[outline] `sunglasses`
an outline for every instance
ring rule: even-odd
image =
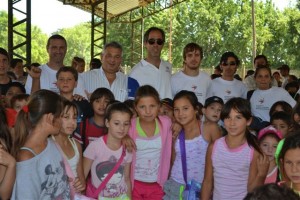
[[[233,66],[237,65],[237,63],[235,62],[231,62],[229,63],[225,62],[224,61],[223,66],[230,66],[228,65]]]
[[[148,39],[148,43],[151,45],[155,44],[155,41],[157,45],[161,45],[164,44],[164,40],[160,39],[156,39],[152,38],[150,39]]]

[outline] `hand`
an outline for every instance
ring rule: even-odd
[[[262,177],[266,177],[268,173],[270,163],[268,157],[268,155],[267,157],[264,153],[263,155],[259,155],[258,159],[257,160],[257,166],[258,172],[258,176]]]
[[[33,78],[31,79],[40,79],[41,73],[42,70],[38,67],[34,67],[32,66],[30,70],[26,70],[28,74]]]
[[[88,99],[90,99],[92,93],[90,93],[86,90],[84,91]]]
[[[73,182],[73,186],[74,188],[77,193],[80,193],[85,190],[85,184],[82,184],[82,183],[79,178],[75,178],[75,180]]]
[[[132,152],[137,150],[135,149],[137,148],[135,143],[132,138],[128,135],[127,134],[124,138],[123,136],[122,143],[125,147],[128,152]]]
[[[74,94],[73,97],[76,101],[81,101],[85,99],[86,98],[78,94]]]
[[[16,165],[16,161],[14,157],[9,154],[3,147],[4,146],[0,145],[0,164],[5,166],[8,167],[12,167]]]
[[[177,138],[182,128],[182,127],[179,123],[175,122],[173,123],[171,129],[172,127],[172,134],[173,132],[172,138],[175,139]]]

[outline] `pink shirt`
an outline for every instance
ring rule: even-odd
[[[234,149],[231,149],[228,147],[224,137],[223,137],[215,141],[212,154],[212,158],[213,172],[214,181],[213,200],[222,200],[226,199],[235,200],[241,200],[246,196],[247,192],[247,188],[249,172],[254,150],[249,146],[247,142],[240,146]]]
[[[97,189],[101,183],[104,179],[114,167],[118,161],[121,156],[123,148],[121,148],[115,151],[109,149],[103,140],[103,137],[101,137],[90,143],[84,152],[84,157],[91,159],[93,162],[91,168],[91,173],[92,183]],[[118,197],[123,194],[126,194],[127,188],[124,177],[124,164],[132,162],[132,154],[127,152],[122,163],[119,168],[111,178],[108,182],[105,188],[98,196],[113,198]]]

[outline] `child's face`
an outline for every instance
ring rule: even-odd
[[[104,96],[101,96],[103,97],[96,99],[97,100],[93,101],[92,106],[94,111],[94,115],[100,116],[104,116],[105,114],[106,108],[110,101],[110,99]]]
[[[280,131],[281,131],[283,137],[286,137],[289,131],[289,127],[287,123],[284,121],[280,119],[275,119],[277,120],[273,120],[271,123],[272,126],[274,126],[274,128]]]
[[[264,154],[268,156],[269,160],[270,161],[274,160],[275,154],[276,149],[278,144],[278,140],[274,137],[270,136],[266,136],[266,138],[265,136],[261,142],[260,140],[260,146]]]
[[[110,120],[106,120],[105,124],[108,129],[108,134],[115,139],[119,139],[121,140],[126,134],[127,136],[130,127],[131,119],[129,114],[124,112],[123,112],[116,111],[112,113],[111,116]]]
[[[137,113],[140,119],[140,120],[150,122],[154,121],[155,119],[158,115],[160,106],[160,102],[156,102],[158,101],[153,97],[149,96],[145,97],[140,98],[135,107]]]
[[[18,94],[23,94],[23,93],[19,87],[15,87],[13,86],[9,88],[5,96],[6,102],[7,105],[10,106],[10,102],[12,97]]]
[[[16,100],[13,106],[13,109],[17,111],[18,113],[23,107],[24,106],[27,104],[27,101],[24,99],[20,100]]]
[[[247,120],[242,114],[233,109],[231,109],[231,110],[228,117],[224,119],[224,125],[229,135],[233,136],[237,136],[243,134],[245,134],[247,126],[249,126],[251,122],[251,119]]]
[[[196,117],[197,109],[196,111],[190,101],[186,98],[182,97],[184,98],[180,98],[175,101],[174,102],[174,116],[178,123],[179,122],[183,126],[188,124],[194,120],[198,119]]]
[[[171,119],[173,119],[173,109],[172,109],[166,105],[164,104],[162,104],[159,111],[159,115],[166,115],[167,116]]]
[[[71,107],[69,108],[65,108],[64,110],[61,118],[62,120],[61,132],[65,134],[70,135],[73,133],[77,126],[77,113],[75,109],[76,108]]]
[[[220,120],[220,114],[223,106],[219,103],[215,102],[216,103],[212,103],[207,106],[207,107],[202,109],[202,111],[204,115],[206,120],[213,122],[217,122],[216,123]]]
[[[290,149],[287,151],[286,152],[284,156],[283,163],[284,170],[287,176],[293,184],[300,184],[300,148],[295,148],[297,149]]]
[[[62,93],[72,93],[77,84],[77,80],[76,82],[74,76],[71,72],[61,72],[58,77],[57,82],[57,86],[61,94]]]

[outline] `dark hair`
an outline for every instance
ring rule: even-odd
[[[90,103],[93,104],[94,101],[100,98],[105,97],[109,99],[110,101],[114,101],[115,99],[114,95],[109,89],[105,88],[97,88],[91,95],[90,99]]]
[[[201,48],[198,44],[194,43],[189,43],[184,47],[183,52],[183,59],[186,60],[186,54],[190,52],[198,51],[200,52],[200,56],[202,60],[203,58],[203,51],[202,46]]]
[[[194,92],[189,91],[185,90],[181,90],[181,91],[177,93],[174,97],[173,101],[173,105],[175,105],[175,103],[178,99],[185,98],[189,101],[194,109],[195,110],[197,111],[197,115],[196,116],[198,120],[199,118],[199,106],[198,99]]]
[[[78,73],[76,69],[72,67],[68,67],[64,66],[65,67],[61,67],[57,72],[56,74],[56,78],[57,80],[61,72],[70,72],[74,77],[75,81],[78,81]]]
[[[11,82],[8,84],[7,91],[12,87],[16,87],[20,89],[22,93],[24,93],[25,94],[26,92],[25,88],[23,84],[19,82]]]
[[[245,200],[284,200],[282,199],[291,200],[299,200],[299,196],[291,189],[284,185],[280,186],[278,184],[274,183],[269,183],[271,184],[266,184],[258,187],[253,190],[252,192],[248,193],[244,199]]]
[[[264,59],[266,63],[266,66],[269,67],[269,63],[267,57],[266,56],[261,54],[262,55],[257,55],[254,59],[253,63],[257,62],[255,61],[259,59]]]
[[[65,98],[61,98],[63,99],[63,107],[61,115],[62,113],[62,115],[66,113],[72,108],[75,110],[75,114],[78,115],[78,110],[76,104],[70,101]]]
[[[122,51],[123,51],[123,49],[121,45],[122,44],[117,43],[119,42],[113,41],[104,45],[103,52],[108,48],[110,47],[114,48],[119,49]]]
[[[0,47],[0,54],[1,54],[7,57],[8,60],[9,58],[8,52],[4,49],[4,48]]]
[[[142,85],[144,86],[140,86],[137,90],[135,96],[135,106],[136,106],[141,98],[146,97],[152,97],[156,100],[159,105],[160,105],[160,100],[159,95],[156,89],[153,87],[149,85]]]
[[[237,58],[237,54],[236,56],[233,52],[225,52],[221,57],[220,61],[220,65],[225,62],[227,62],[227,61],[229,57],[233,57],[235,59],[236,63],[237,67],[238,66],[240,65],[240,61],[238,57]]]
[[[270,121],[272,124],[273,120],[281,120],[285,122],[285,124],[286,122],[288,126],[291,126],[292,124],[292,118],[291,113],[288,113],[284,111],[280,111],[276,112],[271,115]]]
[[[149,38],[150,33],[153,31],[159,31],[160,32],[162,36],[163,42],[165,42],[165,32],[161,29],[157,27],[152,27],[148,29],[144,34],[144,42],[147,42]]]
[[[274,103],[271,107],[269,113],[270,118],[274,113],[277,106],[281,106],[283,111],[285,111],[287,113],[292,113],[293,109],[291,105],[288,103],[284,101],[278,101]],[[278,112],[277,110],[276,112]]]
[[[23,63],[23,60],[18,58],[13,58],[15,59],[12,59],[10,63],[10,67],[14,69],[18,63]]]
[[[114,156],[111,156],[109,159],[109,160],[102,162],[98,163],[96,166],[97,175],[100,180],[103,181],[102,179],[106,177],[107,174],[109,174],[116,164],[118,162]],[[124,166],[122,165],[121,164],[117,170],[116,170],[115,174],[118,173],[120,173],[123,177]]]
[[[18,114],[15,125],[15,141],[16,147],[20,148],[24,145],[26,137],[28,136],[29,132],[33,128],[35,128],[45,114],[49,114],[49,113],[53,114],[55,120],[60,117],[63,109],[63,101],[61,96],[56,93],[49,90],[42,89],[33,93],[30,97],[28,104],[28,112],[25,112],[22,108]]]
[[[62,40],[64,41],[66,46],[67,46],[67,42],[65,38],[62,36],[58,34],[54,34],[56,35],[53,35],[48,38],[47,45],[46,44],[47,49],[48,49],[50,45],[50,41],[55,39]]]
[[[14,157],[15,153],[15,150],[14,152],[12,138],[11,134],[9,130],[7,118],[6,113],[7,112],[5,108],[0,104],[0,142],[4,149],[5,147],[7,151],[7,152],[11,153]]]
[[[220,117],[223,121],[227,118],[229,117],[231,111],[234,110],[242,115],[246,120],[250,120],[252,117],[250,102],[247,100],[239,97],[235,97],[228,100],[223,107]],[[245,136],[250,147],[251,146],[252,147],[261,154],[262,154],[262,152],[258,144],[256,137],[252,134],[250,132],[248,129],[246,129]]]
[[[256,77],[259,72],[259,71],[264,69],[268,71],[271,79],[272,75],[272,73],[270,68],[266,66],[258,66],[255,71],[254,76],[255,79]]]
[[[120,102],[114,102],[116,103],[109,104],[107,107],[105,114],[105,119],[107,119],[109,121],[111,118],[112,114],[116,112],[120,112],[129,114],[130,118],[131,118],[133,114],[129,107],[124,103]]]
[[[18,94],[16,95],[15,95],[11,98],[10,103],[11,107],[13,108],[14,105],[16,101],[26,100],[27,101],[29,99],[30,95],[28,94]]]
[[[90,62],[90,69],[96,69],[101,68],[102,63],[101,63],[100,59],[94,58],[92,58]]]

